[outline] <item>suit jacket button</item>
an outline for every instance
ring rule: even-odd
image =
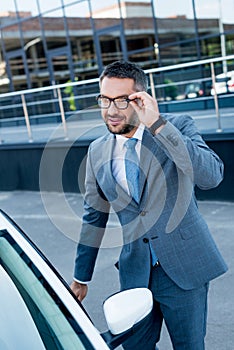
[[[147,238],[143,238],[143,242],[146,243],[150,242],[149,241],[149,239]]]
[[[145,216],[146,215],[146,211],[142,211],[140,214],[141,216]]]

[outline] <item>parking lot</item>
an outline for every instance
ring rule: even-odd
[[[7,212],[16,222],[31,238],[39,247],[69,284],[72,279],[77,235],[80,228],[83,200],[81,194],[69,193],[65,195],[57,193],[21,192],[0,192],[0,208]],[[233,254],[234,246],[233,234],[234,220],[234,202],[216,202],[200,201],[199,206],[229,267],[229,272],[212,282],[209,295],[208,333],[206,338],[207,350],[220,350],[218,349],[232,350],[234,342],[234,297],[233,293],[234,287],[234,258]],[[113,239],[113,244],[100,250],[94,277],[89,287],[89,293],[84,304],[99,331],[104,331],[106,327],[102,311],[102,302],[109,295],[117,291],[119,287],[117,271],[114,266],[119,254],[121,238]],[[167,332],[164,326],[160,343],[160,350],[172,350]],[[119,235],[119,229],[114,217],[110,219],[117,235]],[[64,211],[65,203],[68,210]]]

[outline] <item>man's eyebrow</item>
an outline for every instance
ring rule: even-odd
[[[128,98],[128,95],[124,94],[126,95],[121,95],[113,98],[113,99],[124,98]],[[100,96],[104,98],[109,98],[107,99],[111,98],[105,95],[101,94]]]

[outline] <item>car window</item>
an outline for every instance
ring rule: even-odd
[[[73,350],[94,349],[86,336],[82,330],[73,319],[69,312],[37,268],[9,234],[7,230],[0,230],[0,263],[10,278],[24,302],[31,316],[31,319],[37,330],[45,349],[52,350]],[[5,315],[5,327],[12,327],[7,322],[7,315]],[[41,348],[35,345],[34,349]],[[0,296],[0,309],[1,307],[1,294]],[[14,329],[11,333],[14,334]]]

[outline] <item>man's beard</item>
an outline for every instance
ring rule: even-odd
[[[139,121],[138,116],[134,113],[131,117],[129,121],[129,123],[125,123],[122,128],[118,130],[114,130],[113,126],[109,125],[106,121],[106,125],[109,131],[113,134],[117,134],[122,135],[130,133],[131,131],[139,125]]]
[[[137,125],[129,124],[125,124],[122,129],[121,129],[117,131],[111,129],[112,127],[107,124],[106,125],[109,131],[113,134],[117,134],[122,135],[130,133],[136,126]]]

